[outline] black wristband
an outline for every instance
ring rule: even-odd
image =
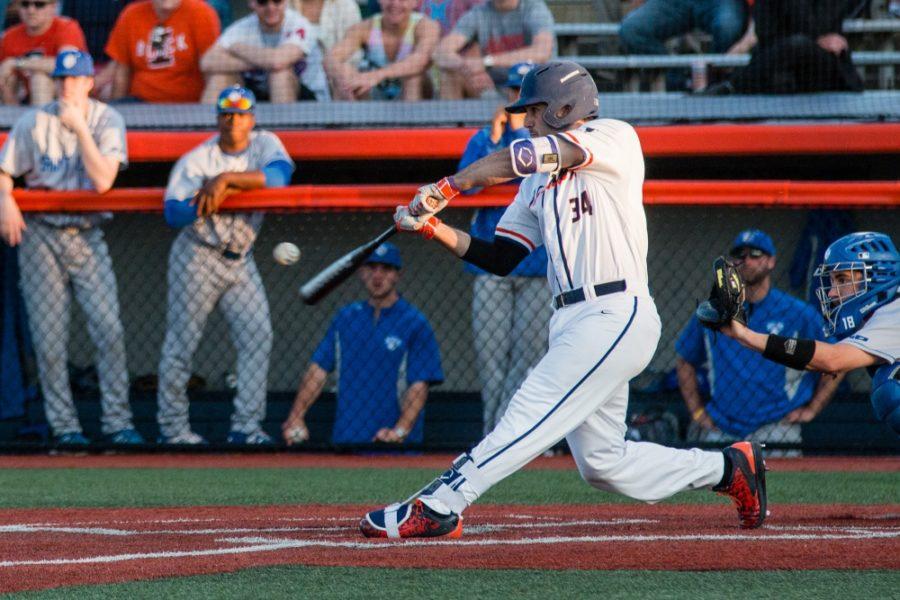
[[[816,343],[811,339],[791,338],[770,334],[767,340],[766,347],[763,353],[763,357],[793,369],[804,370],[814,356]]]

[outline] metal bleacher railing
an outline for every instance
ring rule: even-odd
[[[750,61],[750,55],[704,54],[686,54],[661,56],[643,55],[585,55],[578,52],[579,39],[619,36],[620,23],[599,23],[581,22],[577,23],[557,23],[554,27],[561,56],[578,56],[578,62],[590,69],[623,70],[653,70],[675,68],[689,68],[698,64],[727,68],[744,66]],[[858,67],[880,67],[878,74],[878,88],[883,89],[893,89],[895,80],[894,66],[900,65],[900,53],[895,48],[894,38],[900,31],[900,19],[849,19],[844,22],[844,32],[855,36],[885,34],[879,50],[859,50],[853,52],[853,62]]]

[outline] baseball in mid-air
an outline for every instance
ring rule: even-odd
[[[295,244],[288,242],[282,242],[275,246],[273,253],[274,260],[279,264],[287,266],[295,263],[300,259],[301,253],[300,249]]]

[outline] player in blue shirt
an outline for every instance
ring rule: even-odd
[[[423,314],[400,296],[396,289],[402,267],[399,249],[386,242],[376,250],[361,269],[360,274],[369,299],[348,304],[337,313],[312,357],[310,365],[302,381],[290,414],[282,427],[285,441],[289,444],[305,441],[310,436],[303,417],[324,388],[328,373],[338,369],[337,407],[331,442],[338,444],[422,442],[425,404],[429,385],[443,382],[439,350],[432,328]],[[398,385],[402,373],[405,373],[406,391],[398,402]]]
[[[692,419],[688,441],[725,442],[745,438],[763,442],[801,443],[800,423],[811,421],[829,401],[841,378],[794,370],[772,362],[735,341],[701,326],[695,315],[688,323],[676,343],[679,386]],[[770,237],[758,229],[748,229],[737,235],[730,250],[731,260],[736,263],[746,286],[748,324],[752,329],[782,335],[823,340],[823,320],[813,306],[772,287],[771,273],[775,266],[775,247]],[[699,390],[696,374],[698,369],[707,370],[709,377],[711,398],[704,406]]]
[[[473,286],[473,332],[482,386],[483,426],[485,435],[494,429],[512,397],[531,369],[546,352],[548,332],[547,324],[552,313],[549,290],[546,283],[547,257],[543,245],[531,253],[505,278],[491,274],[469,263],[465,263],[465,270],[475,275]],[[459,165],[459,170],[519,139],[529,139],[530,135],[524,124],[524,114],[508,114],[502,104],[493,117],[492,123],[476,132],[467,144]],[[473,236],[489,241],[493,240],[497,225],[507,207],[476,209],[470,232]],[[518,97],[523,78],[534,65],[527,62],[514,65],[509,70],[505,87],[508,103],[514,102]],[[477,193],[480,187],[464,193]]]

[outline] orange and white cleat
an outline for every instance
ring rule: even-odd
[[[424,498],[419,497],[407,503],[393,504],[387,507],[367,513],[360,523],[360,531],[365,537],[376,538],[434,538],[443,537],[451,539],[459,539],[462,535],[462,517],[448,509],[443,502],[434,498]]]
[[[730,460],[731,468],[730,474],[726,473],[725,483],[712,489],[718,493],[730,497],[737,507],[741,528],[749,529],[761,527],[767,515],[767,502],[765,472],[766,468],[761,445],[757,443],[739,442],[730,446],[723,451]]]

